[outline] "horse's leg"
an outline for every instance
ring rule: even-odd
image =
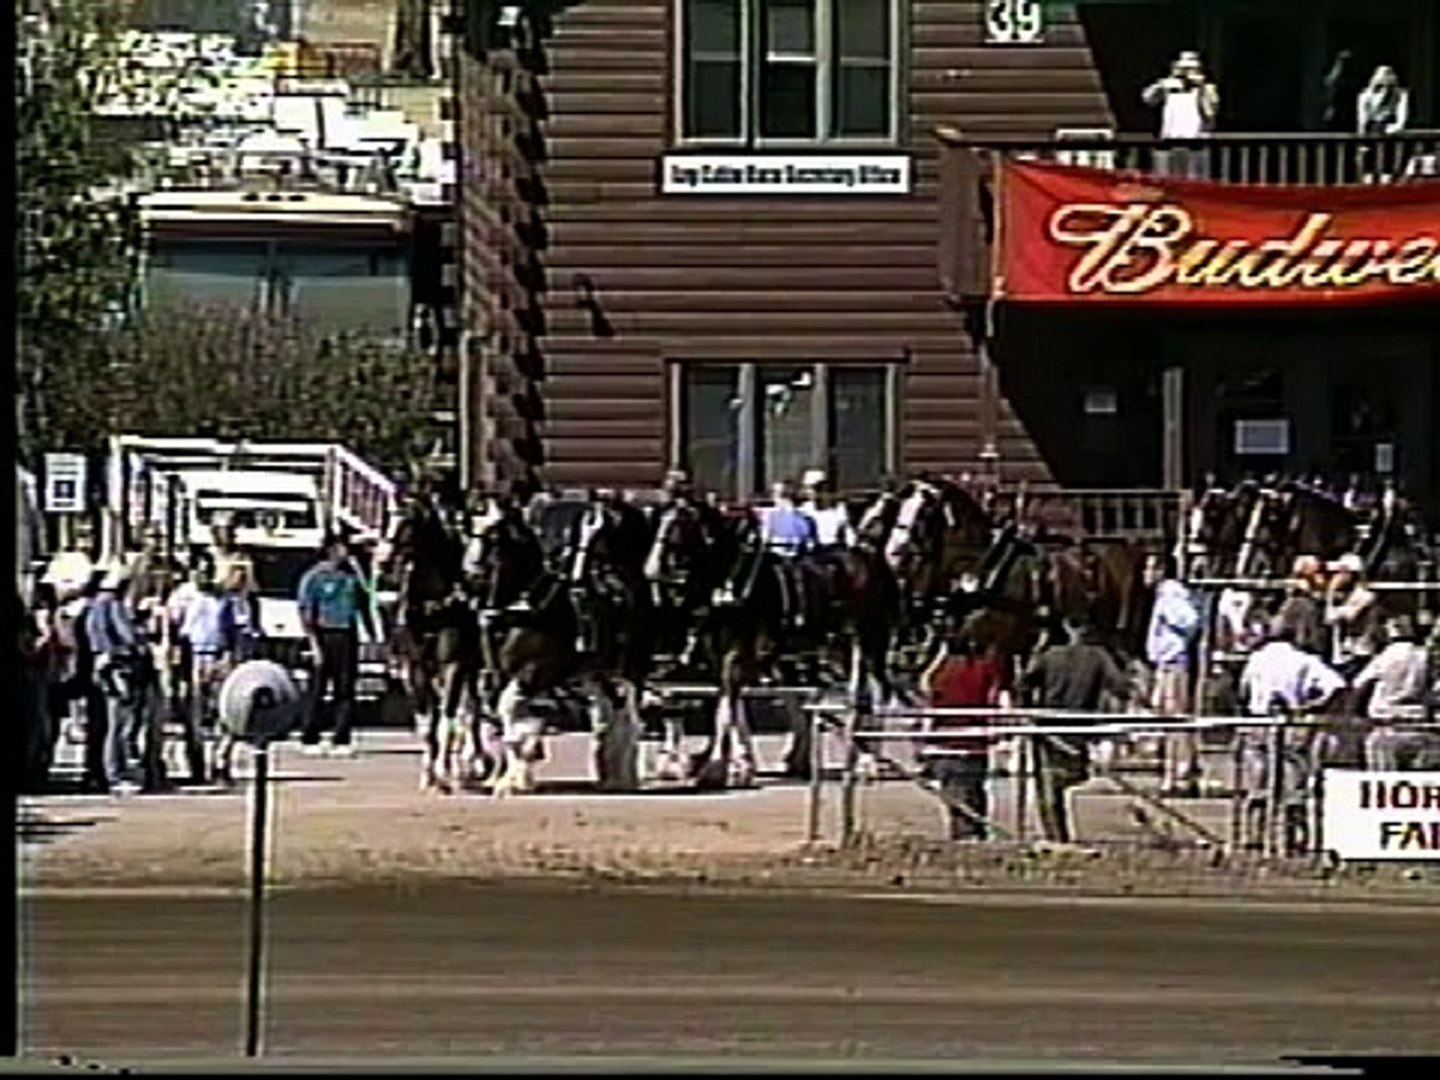
[[[412,655],[405,668],[415,713],[416,724],[422,743],[422,756],[420,786],[422,790],[431,790],[438,786],[436,771],[439,750],[436,723],[437,711],[426,659],[420,655]]]
[[[852,641],[850,653],[849,694],[851,708],[859,710],[861,697],[867,692],[867,671],[865,659],[865,652],[858,637]],[[878,768],[875,756],[870,750],[857,748],[856,767],[860,776],[873,776]]]
[[[753,785],[758,771],[758,761],[751,727],[749,723],[747,702],[743,694],[736,692],[731,699],[730,716],[731,728],[738,757],[733,774],[735,787],[748,787]]]
[[[440,706],[443,744],[442,761],[442,772],[449,784],[453,786],[462,781],[461,758],[463,747],[463,735],[459,714],[463,689],[460,664],[452,659],[446,661],[440,668]]]
[[[732,647],[726,655],[722,664],[714,714],[714,723],[711,742],[705,754],[704,763],[698,771],[697,780],[707,786],[725,786],[728,777],[731,752],[731,740],[735,719],[735,705],[743,687],[741,655],[739,647]]]

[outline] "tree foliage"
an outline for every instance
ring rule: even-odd
[[[54,442],[55,427],[63,420],[50,396],[53,385],[75,376],[66,369],[93,355],[94,343],[126,308],[135,277],[136,231],[133,213],[126,200],[105,197],[101,191],[129,170],[126,152],[95,140],[94,108],[117,77],[120,5],[112,0],[16,0],[19,56],[17,67],[17,375],[21,400],[22,453]]]
[[[95,361],[110,374],[100,385],[61,385],[56,388],[65,414],[77,418],[72,440],[96,429],[155,436],[210,436],[233,439],[341,441],[377,464],[400,470],[432,450],[435,373],[433,360],[419,351],[400,347],[365,333],[327,333],[301,321],[239,309],[195,308],[179,312],[169,308],[107,337]]]

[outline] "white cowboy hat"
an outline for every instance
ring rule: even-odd
[[[1364,571],[1364,564],[1360,557],[1353,553],[1347,553],[1330,563],[1330,570],[1359,574]]]
[[[818,486],[826,482],[826,475],[824,471],[820,469],[809,469],[803,475],[801,481],[802,486],[807,487],[813,487]]]
[[[1194,50],[1184,50],[1179,53],[1176,62],[1177,66],[1198,68],[1202,66],[1200,54]]]

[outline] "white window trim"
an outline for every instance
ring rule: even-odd
[[[890,23],[889,78],[889,132],[883,135],[835,136],[824,134],[831,129],[834,74],[837,66],[833,38],[833,0],[816,0],[816,58],[787,54],[771,54],[775,60],[816,61],[816,115],[819,134],[816,138],[765,138],[758,133],[759,116],[752,116],[753,90],[752,3],[741,2],[740,135],[732,137],[686,135],[686,90],[689,73],[686,12],[689,0],[674,0],[676,35],[672,52],[676,59],[672,81],[673,146],[683,148],[723,148],[752,147],[765,150],[786,149],[801,150],[819,148],[894,149],[901,143],[906,116],[904,59],[907,55],[908,32],[901,0],[887,0]]]
[[[755,401],[761,368],[806,367],[806,363],[781,360],[754,361],[693,359],[668,362],[669,395],[667,425],[667,467],[680,468],[686,467],[686,372],[688,368],[709,367],[734,368],[737,373],[736,393],[743,402],[737,433],[736,490],[724,493],[728,497],[744,501],[761,496]],[[902,457],[901,436],[902,400],[906,365],[899,361],[878,359],[870,363],[838,363],[819,361],[808,365],[813,374],[815,395],[812,405],[811,453],[816,465],[831,473],[835,446],[831,408],[831,381],[835,371],[849,368],[884,369],[885,389],[882,475],[895,475]]]

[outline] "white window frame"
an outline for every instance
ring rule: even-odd
[[[687,9],[691,0],[673,0],[676,33],[673,54],[677,59],[672,82],[674,145],[681,147],[741,147],[763,149],[830,147],[843,148],[894,148],[901,140],[905,113],[903,61],[908,40],[903,0],[886,0],[890,25],[889,59],[889,131],[882,135],[844,136],[830,134],[834,114],[834,88],[839,59],[835,51],[833,11],[834,0],[810,0],[815,8],[815,58],[786,54],[761,55],[754,37],[763,26],[754,16],[762,11],[757,0],[741,0],[740,131],[737,136],[690,136],[687,131],[687,98],[689,67]],[[807,138],[766,138],[760,132],[761,116],[755,111],[757,63],[763,66],[768,59],[816,62],[816,136]]]
[[[834,450],[832,416],[831,377],[835,371],[851,368],[885,371],[883,476],[896,474],[901,457],[900,416],[905,370],[903,362],[878,358],[871,362],[834,362],[775,359],[751,361],[717,358],[713,360],[698,357],[690,360],[675,360],[668,363],[669,395],[667,445],[667,468],[680,468],[686,466],[686,371],[692,368],[723,368],[737,371],[736,388],[743,405],[738,414],[737,436],[736,489],[723,495],[743,501],[763,495],[759,472],[758,440],[761,436],[756,423],[756,397],[761,369],[811,369],[813,380],[811,451],[815,466],[831,471]]]

